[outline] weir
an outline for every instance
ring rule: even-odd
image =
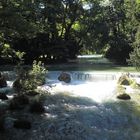
[[[32,137],[38,139],[37,135],[42,137],[40,138],[42,139],[44,135],[48,137],[47,133],[52,136],[58,136],[53,138],[56,139],[63,134],[67,134],[66,137],[62,137],[63,140],[68,139],[94,140],[92,139],[101,140],[140,140],[140,104],[139,99],[140,101],[140,93],[131,94],[132,100],[128,101],[124,101],[116,99],[116,87],[118,78],[122,75],[122,72],[94,71],[64,71],[70,74],[71,78],[71,82],[67,83],[58,80],[58,76],[63,72],[61,71],[49,71],[46,75],[46,84],[40,87],[41,90],[50,90],[50,92],[53,96],[49,95],[44,104],[46,112],[43,115],[42,119],[44,118],[45,120],[41,120],[38,127],[40,131],[35,131],[38,133]],[[12,80],[16,78],[16,74],[12,74],[8,72],[4,72],[8,80]],[[130,73],[129,76],[136,79],[140,83],[140,73]],[[54,128],[53,133],[49,133],[50,128]],[[68,136],[72,136],[71,138]],[[46,126],[46,128],[43,127]]]
[[[77,72],[73,74],[72,73],[72,77],[74,80],[78,80],[91,81],[101,81],[112,80],[116,80],[117,78],[118,77],[114,74],[106,74],[92,73],[85,73]]]
[[[71,82],[70,83],[66,83],[58,80],[58,76],[63,72],[61,71],[52,71],[47,74],[46,85],[49,84],[53,86],[52,91],[54,94],[57,93],[69,93],[69,95],[71,94],[75,96],[79,96],[86,97],[90,98],[97,102],[102,102],[102,101],[107,99],[108,101],[109,97],[111,100],[113,95],[114,97],[114,93],[116,86],[117,79],[118,77],[118,73],[113,73],[107,72],[109,73],[97,72],[79,71],[67,71],[66,73],[70,74],[71,78]],[[45,85],[43,88],[45,89]]]
[[[117,80],[117,79],[120,74],[116,73],[105,73],[93,72],[77,71],[70,71],[66,72],[66,73],[70,74],[72,82],[75,81],[84,81],[82,82],[86,81],[91,82],[102,81],[106,81]],[[55,80],[59,80],[57,79],[58,77],[62,72],[63,71],[50,71],[52,72],[48,72],[46,76],[48,79]]]

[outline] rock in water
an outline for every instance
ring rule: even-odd
[[[29,109],[31,113],[44,113],[45,111],[45,109],[41,102],[35,101],[30,105],[30,109]]]
[[[121,76],[120,77],[118,80],[118,84],[123,85],[130,85],[132,80],[131,80],[127,74],[124,74]]]
[[[3,132],[5,130],[4,125],[4,118],[2,117],[0,117],[0,132]]]
[[[70,83],[71,82],[71,78],[70,74],[66,73],[67,72],[63,72],[59,75],[58,80],[60,81],[64,81],[66,83]]]
[[[4,128],[7,129],[12,129],[14,125],[14,121],[18,120],[17,119],[10,117],[6,117],[4,120]]]
[[[19,95],[15,96],[10,102],[9,107],[10,110],[17,110],[24,109],[24,108],[28,103],[29,105],[29,100],[27,96],[23,95]]]
[[[14,122],[14,127],[18,129],[30,129],[31,127],[31,123],[29,121],[25,120],[17,120],[15,121]]]
[[[3,100],[8,100],[8,96],[7,98],[6,94],[2,93],[0,93],[0,99]]]
[[[131,98],[128,94],[124,93],[117,96],[118,99],[126,100],[130,100]]]
[[[7,83],[5,78],[3,77],[1,73],[0,74],[0,88],[7,87]]]

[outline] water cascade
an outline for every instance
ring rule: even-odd
[[[117,100],[115,94],[116,83],[120,73],[110,73],[108,72],[104,73],[98,72],[68,71],[72,79],[70,83],[62,82],[58,80],[58,76],[60,75],[61,71],[49,71],[46,77],[46,84],[40,88],[45,89],[51,88],[50,89],[53,95],[47,98],[44,104],[47,111],[37,122],[38,125],[34,128],[37,130],[35,133],[29,133],[32,135],[26,135],[28,139],[36,139],[40,140],[44,137],[44,140],[47,138],[51,140],[56,140],[54,139],[63,140],[67,139],[72,140],[140,140],[140,115],[139,102],[140,98],[137,97],[138,105],[133,96],[132,100],[126,101]],[[19,131],[17,131],[18,135],[17,139],[21,139],[21,135],[25,135],[24,130],[19,135]],[[131,77],[136,77],[140,81],[140,75],[131,74]],[[65,95],[56,93],[68,93]],[[9,138],[11,139],[16,135],[13,135]],[[36,136],[44,136],[39,138]],[[49,130],[55,130],[53,131],[47,131]],[[82,98],[87,97],[89,98]]]
[[[117,76],[117,74],[111,73],[88,72],[72,71],[66,72],[70,74],[71,78],[72,79],[70,83],[67,83],[61,82],[57,79],[61,72],[62,71],[52,71],[54,72],[49,72],[47,75],[47,84],[42,87],[45,88],[47,87],[45,86],[49,84],[53,87],[51,92],[55,93],[60,92],[68,92],[68,93],[73,95],[74,96],[80,96],[92,98],[94,101],[101,102],[104,100],[108,99],[113,97],[116,86]]]
[[[96,139],[95,140],[134,140],[140,140],[140,133],[139,135],[140,128],[140,115],[139,104],[136,103],[134,98],[129,101],[121,101],[116,99],[115,91],[116,87],[117,81],[121,73],[113,73],[89,72],[71,71],[67,72],[71,75],[72,80],[71,83],[66,83],[58,81],[57,77],[61,72],[56,71],[48,73],[47,83],[53,85],[52,90],[55,93],[68,92],[68,94],[73,96],[64,97],[62,101],[58,95],[55,102],[61,101],[61,106],[58,108],[63,108],[61,107],[65,105],[66,111],[63,110],[62,113],[69,117],[71,121],[69,123],[73,131],[75,131],[74,136],[69,138],[73,139],[90,140]],[[58,120],[58,125],[59,125],[62,117]],[[76,99],[72,98],[76,96]],[[64,127],[64,130],[68,129]],[[55,125],[57,125],[56,122],[55,120]],[[76,125],[78,121],[78,126]],[[87,97],[89,98],[82,98]],[[63,124],[63,119],[62,122]]]
[[[97,74],[89,73],[75,72],[76,73],[72,74],[72,78],[75,80],[90,81],[96,81],[94,82],[99,81],[105,81],[112,80],[116,80],[117,78],[115,74],[103,74],[95,73]]]

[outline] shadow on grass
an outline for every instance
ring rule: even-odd
[[[32,130],[17,130],[13,129],[8,131],[8,133],[5,132],[5,135],[2,140],[25,140],[23,139],[30,140],[127,140],[138,140],[140,137],[139,130],[140,132],[140,112],[137,105],[132,101],[109,101],[102,103],[98,103],[88,98],[71,96],[67,93],[52,95],[47,96],[44,104],[47,112],[41,115],[32,114],[28,114],[28,118],[32,120]]]

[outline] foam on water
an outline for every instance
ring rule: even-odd
[[[46,98],[45,104],[47,111],[37,122],[38,126],[36,128],[36,133],[32,133],[33,136],[27,135],[27,139],[37,139],[41,140],[36,136],[44,136],[44,140],[47,138],[51,140],[58,139],[63,139],[63,140],[67,139],[92,140],[139,140],[140,138],[140,105],[139,103],[140,97],[136,100],[138,100],[136,103],[134,97],[131,93],[132,99],[128,101],[116,100],[111,101],[114,97],[117,79],[117,74],[110,73],[88,72],[69,72],[72,79],[71,83],[66,83],[58,81],[58,77],[61,72],[52,72],[48,73],[46,80],[46,85],[39,87],[45,90],[51,90],[55,95]],[[67,93],[73,96],[70,96],[58,94],[57,93],[61,92],[69,92]],[[83,98],[75,98],[75,96],[87,97],[91,99]],[[55,131],[49,133],[50,128],[54,128]],[[12,85],[12,82],[8,82],[8,85]],[[21,138],[20,133],[17,139]],[[137,80],[139,81],[139,77]],[[48,127],[53,126],[55,127]]]
[[[104,100],[108,98],[111,98],[113,96],[115,88],[115,81],[101,82],[81,82],[77,81],[79,82],[74,82],[70,84],[66,84],[62,82],[61,83],[57,83],[55,87],[54,86],[53,91],[54,93],[61,92],[68,92],[74,95],[75,96],[79,96],[88,97],[98,102],[102,102]]]
[[[57,78],[59,74],[59,73],[54,72],[49,75],[49,79],[47,79],[47,84],[42,87],[44,89],[48,87],[48,82],[49,84],[50,83],[52,88],[51,91],[52,93],[67,92],[72,95],[74,96],[78,96],[87,97],[92,99],[97,102],[101,102],[107,99],[109,99],[113,97],[114,91],[116,86],[116,82],[117,80],[111,75],[110,74],[106,75],[101,74],[97,73],[98,74],[93,73],[91,74],[83,73],[79,73],[79,76],[77,71],[77,73],[70,72],[72,79],[71,83],[67,83],[58,81]]]

